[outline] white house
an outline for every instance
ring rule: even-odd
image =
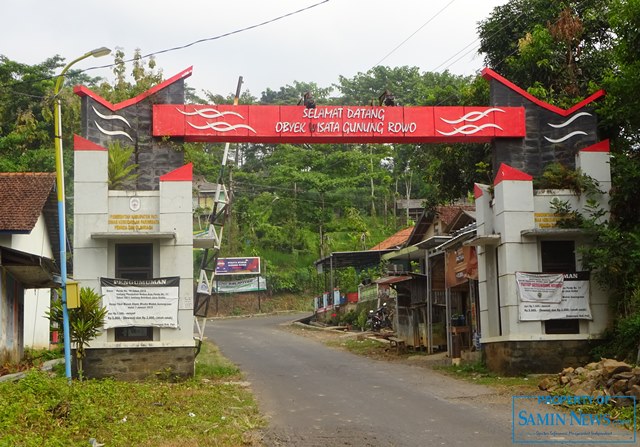
[[[22,358],[24,346],[47,348],[49,344],[49,320],[44,316],[50,305],[51,287],[55,287],[54,275],[60,272],[54,261],[59,254],[58,243],[57,200],[55,190],[55,173],[0,173],[0,360],[18,361]]]

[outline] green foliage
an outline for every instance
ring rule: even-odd
[[[106,308],[101,305],[102,296],[98,294],[92,289],[87,287],[82,287],[80,293],[80,307],[68,309],[70,336],[70,342],[75,345],[79,376],[82,380],[82,362],[86,356],[85,347],[89,345],[89,342],[101,333],[101,328],[104,324],[107,313]],[[57,323],[58,327],[62,327],[63,321],[63,312],[61,300],[53,301],[47,316],[51,321]]]
[[[306,92],[310,92],[315,100],[317,104],[326,104],[328,96],[331,91],[331,88],[319,88],[316,83],[310,82],[312,83],[294,81],[294,86],[289,85],[282,87],[277,91],[272,90],[268,88],[261,95],[260,103],[265,104],[297,105]]]
[[[580,248],[583,267],[591,271],[595,280],[610,294],[610,303],[616,320],[615,325],[606,335],[607,341],[597,348],[596,355],[629,359],[637,355],[640,344],[640,278],[637,273],[640,269],[640,227],[637,222],[637,216],[632,216],[622,205],[629,202],[633,205],[632,187],[618,178],[620,188],[613,190],[612,208],[618,213],[611,216],[613,220],[606,220],[607,214],[596,197],[602,193],[597,182],[585,175],[556,166],[552,166],[545,173],[543,179],[549,187],[569,187],[575,191],[586,193],[588,198],[582,212],[573,209],[569,202],[554,198],[551,202],[551,207],[556,215],[562,217],[558,225],[564,228],[583,228],[591,238],[588,244]],[[617,157],[622,168],[618,173],[626,171],[633,173],[636,169],[633,161],[625,157]]]
[[[20,171],[26,167],[20,159],[22,155],[33,149],[39,149],[46,146],[53,148],[53,123],[51,119],[51,112],[46,109],[53,106],[45,99],[52,94],[54,82],[53,75],[55,70],[63,65],[63,60],[58,56],[48,59],[42,63],[31,66],[14,61],[0,55],[0,158],[1,162],[0,167],[2,171]]]
[[[38,371],[29,372],[22,381],[0,383],[0,445],[16,447],[59,446],[86,446],[90,437],[112,447],[138,445],[207,445],[232,446],[245,445],[250,439],[251,432],[262,427],[263,422],[251,393],[240,386],[227,383],[240,377],[210,343],[205,342],[205,350],[212,355],[199,356],[196,367],[198,378],[177,383],[152,380],[141,382],[123,382],[105,379],[74,382],[70,387],[65,377],[56,378]]]
[[[616,323],[615,327],[606,333],[605,343],[596,347],[593,351],[594,358],[615,358],[633,363],[637,363],[640,346],[640,312],[637,311],[638,307],[636,302],[636,312],[626,317],[619,318]],[[636,301],[640,296],[640,288],[634,293]]]
[[[451,376],[478,384],[510,389],[513,390],[513,387],[529,387],[537,389],[526,376],[516,377],[503,377],[489,371],[484,363],[479,362],[467,363],[459,365],[439,366],[435,366],[435,369]]]
[[[541,177],[534,179],[534,189],[569,189],[577,195],[584,193],[589,197],[593,197],[603,194],[598,181],[587,175],[582,173],[580,169],[575,170],[567,168],[562,164],[558,162],[554,162],[547,165]]]
[[[115,76],[115,81],[113,85],[106,83],[101,84],[98,91],[101,96],[113,103],[118,103],[136,96],[148,90],[159,83],[163,80],[161,70],[155,71],[156,63],[153,57],[147,58],[145,63],[140,49],[135,49],[132,59],[131,70],[127,75],[126,55],[122,49],[117,49],[114,53],[114,61],[113,72]],[[129,79],[133,78],[133,82]]]
[[[363,331],[366,329],[368,316],[368,310],[366,309],[362,309],[357,313],[357,317],[355,323],[355,324],[359,329]]]
[[[637,187],[640,183],[640,153],[635,151],[614,154],[611,160],[612,176],[613,187],[611,193],[611,202],[610,200],[612,219],[622,231],[636,232],[640,230],[638,216],[640,216],[640,195]]]
[[[194,176],[203,176],[208,181],[212,183],[216,183],[219,172],[224,149],[224,145],[195,143],[183,143],[182,148],[184,152],[185,163],[193,162]]]
[[[488,18],[480,22],[478,29],[481,42],[480,52],[485,54],[485,63],[514,83],[548,102],[565,107],[575,104],[577,98],[592,93],[596,87],[592,82],[601,86],[604,75],[612,65],[612,48],[615,44],[614,35],[608,22],[611,2],[607,0],[571,1],[556,2],[545,0],[513,0],[495,8]]]
[[[134,187],[130,184],[139,176],[135,171],[139,165],[130,161],[134,150],[132,147],[122,147],[119,141],[109,144],[108,157],[108,185],[110,190],[116,190]]]
[[[356,339],[347,339],[343,341],[336,340],[326,343],[331,346],[338,346],[358,355],[374,357],[385,357],[388,346],[384,341],[379,341],[371,339],[358,340]]]
[[[339,75],[339,82],[334,86],[341,92],[340,104],[351,105],[378,105],[381,93],[387,90],[393,94],[398,105],[458,105],[466,100],[466,96],[475,91],[471,86],[472,78],[452,74],[447,71],[441,73],[435,72],[429,72],[421,73],[418,67],[411,67],[407,66],[397,67],[376,66],[365,73],[359,73],[351,79]]]
[[[347,268],[336,269],[335,272],[337,279],[336,283],[338,288],[344,293],[351,292],[356,292],[360,283],[359,277],[356,271],[353,267],[345,267]]]
[[[584,217],[578,211],[574,210],[568,200],[561,200],[558,198],[553,198],[549,204],[555,215],[559,217],[558,226],[562,228],[579,228],[583,226],[585,222]]]
[[[238,380],[242,378],[241,372],[237,366],[232,363],[221,354],[217,346],[210,342],[204,341],[200,351],[195,361],[195,377],[198,379],[211,379]]]
[[[339,321],[340,325],[347,325],[352,326],[357,324],[358,316],[358,315],[355,310],[350,310],[350,311],[343,314],[341,314],[340,319]]]

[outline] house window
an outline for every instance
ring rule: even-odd
[[[151,279],[153,276],[153,244],[116,244],[116,260],[115,273],[117,278],[130,279]]]
[[[557,319],[555,320],[549,320],[545,321],[545,334],[579,334],[579,319]]]
[[[575,241],[541,241],[541,262],[542,272],[547,273],[568,273],[576,271],[575,252]]]
[[[540,241],[541,251],[541,262],[542,272],[547,273],[568,273],[576,271],[575,250],[575,241]],[[548,320],[544,322],[546,334],[579,334],[579,319],[556,319],[554,320]]]
[[[117,278],[130,279],[149,279],[153,278],[153,244],[117,244],[115,248],[116,256],[115,262],[116,264],[115,272]],[[119,342],[128,341],[153,341],[153,327],[122,327],[120,328],[115,328],[115,341]]]

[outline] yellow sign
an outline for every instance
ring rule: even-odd
[[[79,283],[76,281],[67,280],[66,287],[66,293],[67,307],[68,309],[80,307],[80,290]]]
[[[109,216],[108,224],[116,231],[152,231],[156,229],[155,226],[159,225],[159,216],[155,214],[113,214]]]
[[[534,217],[535,223],[536,228],[552,228],[556,227],[558,222],[563,219],[561,217],[553,213],[534,213]]]

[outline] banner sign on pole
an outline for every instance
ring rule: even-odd
[[[586,271],[561,274],[552,274],[516,272],[517,291],[519,300],[519,321],[538,321],[554,319],[592,319],[589,302],[590,288],[590,273]]]
[[[230,258],[219,258],[217,261],[215,275],[230,275],[253,274],[260,274],[260,257],[232,257]]]
[[[120,327],[140,326],[145,327],[151,326],[155,327],[178,328],[179,277],[166,277],[142,280],[100,278],[101,290],[103,297],[103,304],[107,310],[104,327],[106,329]]]
[[[213,291],[216,293],[233,293],[250,292],[267,290],[266,283],[266,279],[263,277],[253,277],[244,279],[228,281],[215,281]]]

